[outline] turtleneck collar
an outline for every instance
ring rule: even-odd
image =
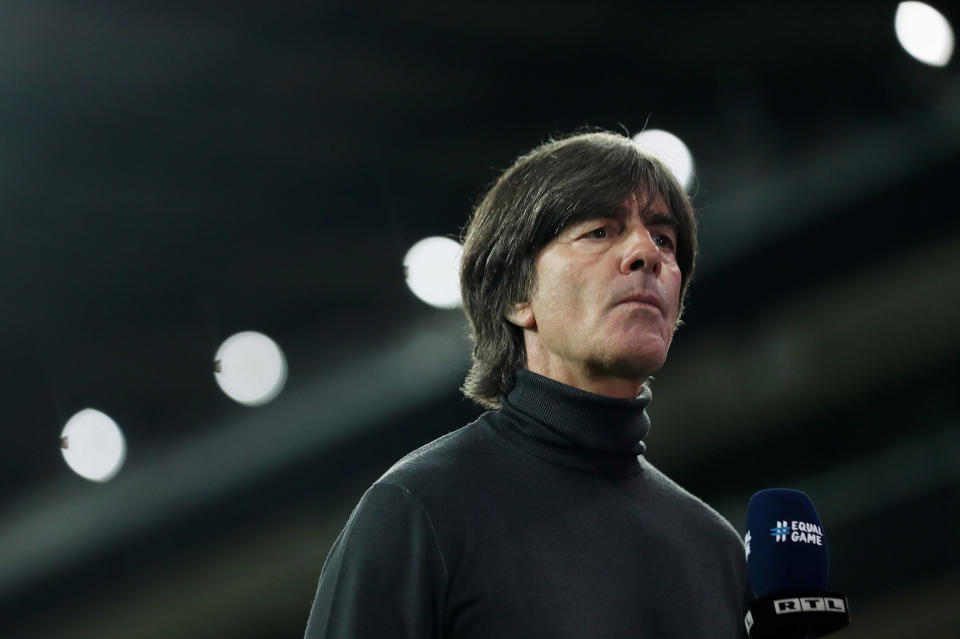
[[[644,438],[651,426],[645,410],[651,398],[651,391],[645,386],[636,399],[611,398],[572,387],[524,369],[517,369],[514,374],[514,386],[508,395],[501,397],[502,405],[501,413],[512,427],[505,434],[533,454],[548,461],[596,473],[620,477],[632,477],[642,472],[639,457],[645,452]]]

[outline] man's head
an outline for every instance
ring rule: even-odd
[[[461,273],[461,291],[474,342],[473,365],[462,388],[465,394],[486,407],[498,407],[500,395],[509,392],[515,368],[526,366],[529,346],[533,357],[545,356],[556,365],[570,359],[596,374],[652,373],[663,361],[693,273],[696,250],[696,226],[691,203],[672,173],[659,161],[642,151],[629,138],[609,133],[588,133],[546,143],[520,158],[500,176],[477,207],[465,233]],[[654,305],[620,302],[647,294]],[[671,237],[676,246],[666,247]]]

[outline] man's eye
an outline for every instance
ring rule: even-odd
[[[594,239],[605,239],[607,236],[607,231],[606,227],[599,227],[601,228],[594,229],[587,233],[587,237]]]
[[[662,233],[658,233],[654,235],[654,239],[657,245],[663,248],[673,248],[674,244],[673,240],[669,235]]]

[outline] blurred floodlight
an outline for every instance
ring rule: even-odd
[[[215,380],[226,395],[238,402],[247,405],[262,405],[274,399],[281,391],[286,380],[287,368],[285,357],[280,349],[274,341],[262,333],[248,331],[235,334],[223,342],[215,356]]]
[[[694,172],[693,158],[687,146],[678,137],[664,130],[653,129],[641,131],[632,138],[636,144],[661,160],[671,169],[684,189],[689,188]]]
[[[95,409],[88,408],[80,411],[68,420],[61,434],[61,451],[68,466],[77,474],[92,481],[105,482],[111,479],[119,471],[125,460],[126,446],[124,437],[118,426],[109,416]]]
[[[459,243],[449,238],[436,236],[422,239],[409,249],[403,261],[407,285],[416,296],[429,305],[440,308],[454,308],[460,306],[461,301],[459,281],[459,270],[462,248]]]
[[[918,60],[932,66],[945,66],[952,57],[954,45],[954,35],[950,24],[944,16],[931,6],[921,2],[910,1],[900,3],[896,9],[894,25],[897,38],[904,49]]]

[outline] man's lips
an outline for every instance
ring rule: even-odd
[[[618,304],[626,304],[630,303],[635,304],[643,304],[653,306],[662,313],[663,311],[663,307],[659,299],[656,295],[641,292],[633,294],[621,300]]]

